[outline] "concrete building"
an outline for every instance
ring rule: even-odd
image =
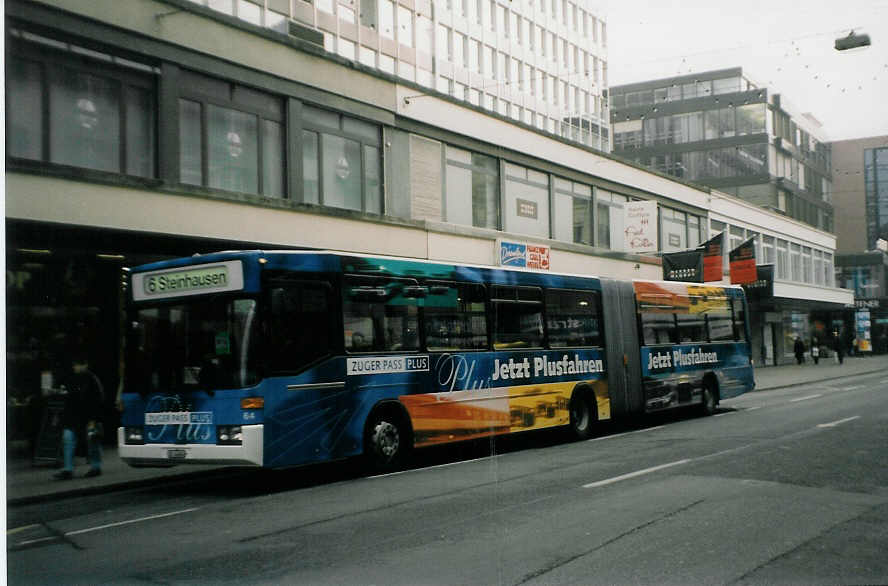
[[[534,127],[604,151],[609,151],[609,119],[605,94],[607,86],[607,27],[596,3],[589,0],[554,0],[501,2],[497,0],[423,0],[401,3],[390,0],[368,0],[293,2],[287,0],[243,1],[193,0],[199,4],[273,30],[287,32],[295,21],[323,33],[323,47],[329,52],[427,88],[432,88],[460,100]]]
[[[755,82],[738,67],[610,87],[610,95],[615,154],[664,173],[709,186],[828,232],[834,230],[830,149],[819,123],[812,115],[798,111],[786,99]]]
[[[854,291],[854,308],[847,311],[843,321],[843,328],[858,338],[858,345],[862,340],[864,349],[879,353],[888,352],[888,274],[886,270],[888,242],[888,135],[831,142],[833,157],[834,203],[837,211],[836,218],[837,251],[836,260],[836,280],[840,286]]]
[[[113,391],[118,386],[123,316],[122,268],[158,259],[229,248],[317,248],[489,265],[498,264],[502,240],[538,245],[548,253],[549,270],[624,278],[661,278],[659,252],[692,248],[710,236],[710,210],[715,200],[736,201],[733,197],[640,168],[576,140],[473,103],[379,68],[387,44],[380,38],[374,66],[344,56],[321,28],[300,24],[301,0],[254,5],[242,0],[232,15],[186,0],[151,0],[123,3],[112,0],[14,0],[6,3],[7,125],[6,208],[7,288],[7,392],[22,413],[10,416],[10,435],[34,433],[44,375],[61,364],[72,347],[85,348],[108,393],[107,422],[114,422]],[[631,252],[625,238],[624,209],[637,200],[656,202],[659,232],[655,251]],[[784,230],[797,243],[831,255],[834,245],[819,233],[790,222]],[[798,286],[827,290],[826,303],[843,292],[801,280]],[[288,18],[286,26],[267,27],[270,10]],[[781,216],[751,206],[762,216],[749,229]],[[733,223],[738,211],[718,216]]]

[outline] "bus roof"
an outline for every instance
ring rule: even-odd
[[[528,281],[537,281],[541,283],[551,278],[594,280],[619,280],[614,278],[591,275],[534,270],[526,268],[451,262],[446,261],[329,250],[270,250],[255,249],[251,250],[229,250],[159,261],[130,268],[133,273],[139,273],[226,261],[255,259],[258,264],[262,258],[267,268],[297,268],[286,261],[295,257],[313,257],[317,262],[312,264],[312,269],[321,272],[344,272],[368,274],[380,274],[379,267],[345,267],[342,260],[354,259],[423,265],[431,269],[428,273],[418,275],[403,271],[391,271],[398,275],[432,278],[449,278],[454,267],[486,272],[491,275],[512,273],[531,277]],[[718,283],[711,283],[706,286],[743,290],[739,285],[729,285]],[[672,283],[678,282],[644,279],[626,279],[633,282]],[[474,281],[478,279],[464,273],[461,280]],[[435,275],[434,268],[441,268],[441,275]],[[701,283],[690,283],[696,285],[704,285]]]

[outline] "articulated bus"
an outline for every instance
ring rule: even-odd
[[[633,281],[332,252],[280,251],[235,251],[142,265],[130,271],[123,416],[118,436],[120,458],[134,466],[164,466],[193,463],[287,467],[361,456],[378,471],[399,468],[415,448],[544,428],[563,427],[577,440],[589,437],[598,421],[687,406],[711,415],[719,402],[754,388],[745,297],[740,287],[637,280]]]

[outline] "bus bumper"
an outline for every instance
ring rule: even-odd
[[[238,465],[263,466],[263,425],[242,426],[242,445],[192,444],[125,444],[124,439],[124,427],[118,427],[118,454],[123,461],[133,467],[166,467],[183,464]]]

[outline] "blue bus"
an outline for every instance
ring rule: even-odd
[[[515,269],[451,264],[402,258],[310,251],[233,251],[153,263],[130,270],[122,422],[117,434],[121,459],[132,465],[218,464],[285,467],[363,456],[378,471],[399,468],[416,448],[544,428],[563,427],[577,440],[589,437],[598,421],[690,405],[710,415],[719,402],[754,388],[745,296],[739,287],[652,281],[631,281]]]

